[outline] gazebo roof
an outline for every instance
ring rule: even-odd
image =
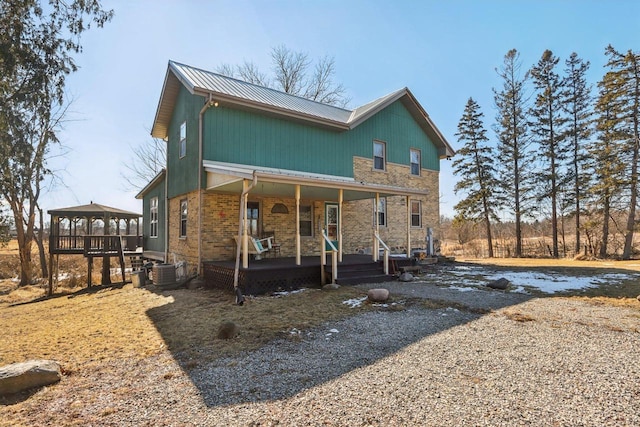
[[[62,217],[90,217],[100,219],[104,219],[105,217],[125,219],[137,219],[141,217],[141,214],[95,203],[92,203],[85,205],[49,210],[48,213],[53,216]]]

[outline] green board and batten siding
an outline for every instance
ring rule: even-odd
[[[387,162],[410,165],[410,148],[420,149],[422,168],[438,171],[440,166],[437,149],[401,101],[396,101],[353,129],[346,131],[339,131],[247,111],[222,106],[209,108],[205,113],[203,135],[204,142],[203,159],[208,160],[253,165],[349,177],[353,177],[353,156],[372,158],[373,150],[373,140],[380,140],[386,143]],[[191,173],[198,163],[198,114],[204,102],[203,97],[191,95],[183,88],[179,94],[169,132],[169,142],[170,198],[197,188],[197,174]],[[187,116],[187,156],[179,160],[179,126]]]
[[[165,235],[164,231],[165,225],[165,206],[166,202],[165,197],[165,180],[163,179],[157,182],[143,197],[143,210],[144,214],[143,221],[143,233],[144,239],[143,246],[146,251],[164,252],[165,248]],[[158,197],[158,237],[150,237],[151,233],[150,216],[150,203],[152,198]]]

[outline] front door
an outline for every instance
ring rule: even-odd
[[[338,220],[339,216],[338,211],[339,208],[337,204],[331,204],[327,203],[325,206],[325,224],[327,232],[328,237],[332,242],[337,250],[338,246]],[[330,246],[326,242],[326,249],[331,250]]]
[[[248,235],[260,238],[260,232],[259,227],[260,223],[259,202],[247,202],[247,227],[248,227],[247,231]]]

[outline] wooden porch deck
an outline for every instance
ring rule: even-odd
[[[240,267],[239,274],[239,286],[243,293],[256,295],[281,290],[294,290],[303,287],[321,287],[321,261],[320,256],[302,256],[300,265],[296,265],[294,257],[265,258],[260,260],[251,260],[247,269]],[[207,287],[225,290],[233,292],[233,280],[235,265],[235,261],[205,261],[203,265],[204,279]],[[338,275],[341,271],[368,266],[381,266],[381,262],[373,263],[371,255],[344,254],[342,263],[338,263]],[[411,260],[396,258],[396,262],[403,265]],[[330,253],[327,257],[326,267],[330,270],[331,262]]]

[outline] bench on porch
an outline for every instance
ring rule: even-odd
[[[272,237],[262,239],[258,239],[249,235],[248,254],[254,255],[254,259],[259,260],[261,259],[261,254],[269,252],[272,248]],[[238,244],[238,237],[234,235],[234,239]],[[242,251],[242,244],[240,244],[240,251]]]

